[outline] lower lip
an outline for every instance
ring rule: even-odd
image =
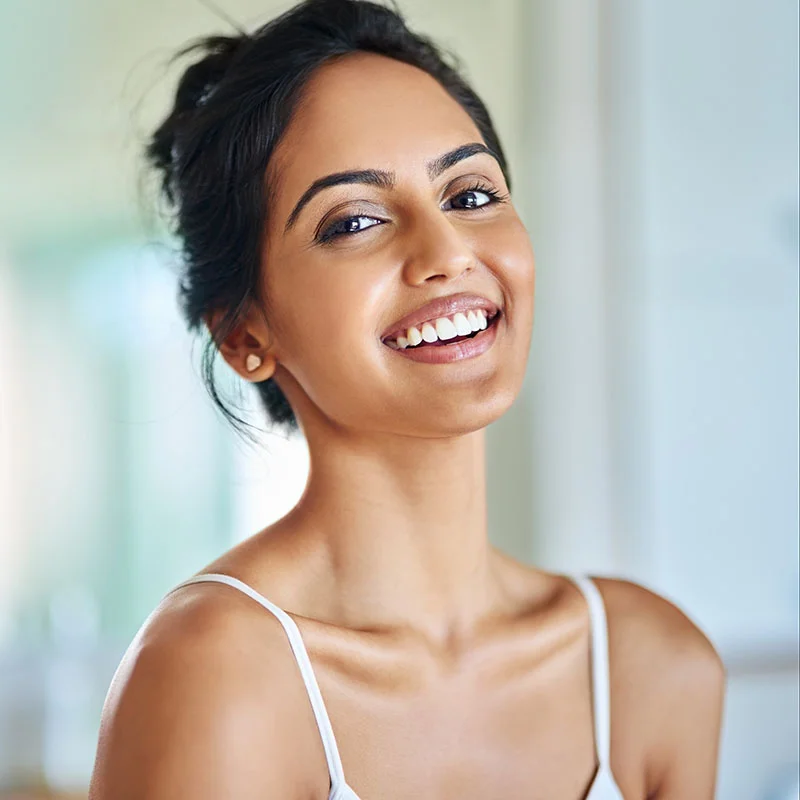
[[[495,341],[500,320],[499,313],[492,321],[489,327],[471,338],[447,345],[409,347],[404,349],[392,350],[396,354],[421,363],[438,364],[449,363],[477,357],[489,350]]]

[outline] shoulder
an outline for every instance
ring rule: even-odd
[[[707,772],[713,771],[710,761],[715,764],[725,684],[725,671],[721,658],[705,634],[681,609],[663,597],[639,585],[628,581],[598,578],[594,581],[602,594],[608,619],[613,714],[621,735],[614,737],[619,743],[624,734],[619,727],[636,732],[635,740],[646,750],[640,756],[648,765],[648,785],[661,787],[667,775],[673,773],[677,762],[705,759]]]
[[[191,796],[200,799],[227,796],[255,799],[271,792],[289,797],[287,790],[295,786],[309,795],[307,770],[299,769],[298,755],[316,746],[308,731],[316,732],[311,708],[287,639],[277,619],[241,593],[212,583],[184,587],[168,596],[146,622],[124,656],[112,682],[103,712],[98,750],[90,797],[94,800]]]
[[[670,601],[638,584],[624,580],[597,578],[595,582],[603,597],[609,624],[609,645],[622,666],[647,675],[650,680],[664,686],[683,683],[689,679],[693,686],[699,679],[705,686],[720,684],[724,681],[724,670],[720,657],[706,635],[683,611]]]

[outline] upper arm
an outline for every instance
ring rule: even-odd
[[[283,687],[285,658],[259,659],[257,670],[252,668],[248,644],[239,633],[215,624],[185,624],[187,614],[181,611],[182,620],[160,620],[131,646],[114,678],[103,713],[97,757],[90,792],[90,800],[217,800],[222,797],[239,800],[272,797],[281,800],[310,796],[297,764],[298,741],[292,734],[292,715],[285,712],[289,698],[298,699]]]
[[[656,796],[657,800],[680,800],[685,797],[700,800],[714,800],[725,683],[724,667],[716,652],[703,636],[703,641],[697,640],[677,659],[668,682],[668,697],[673,700],[669,709],[665,709],[663,741],[661,757],[662,769]]]
[[[668,601],[640,586],[622,581],[600,580],[600,585],[608,608],[612,679],[612,711],[628,730],[618,731],[612,740],[612,763],[614,758],[613,743],[626,737],[625,753],[637,752],[641,760],[647,796],[656,800],[713,800],[715,789],[725,686],[725,671],[719,656],[705,635],[684,613]]]

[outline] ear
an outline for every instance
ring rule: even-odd
[[[253,313],[247,313],[218,346],[220,352],[230,366],[240,375],[247,380],[256,383],[262,382],[272,377],[277,365],[277,360],[271,350],[270,333],[263,319]],[[224,317],[224,310],[215,310],[203,316],[203,320],[212,336]]]

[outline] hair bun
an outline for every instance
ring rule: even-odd
[[[178,58],[200,50],[205,56],[189,67],[185,72],[177,88],[175,99],[176,109],[190,110],[205,104],[209,95],[221,81],[237,54],[241,51],[243,43],[250,38],[246,35],[234,36],[214,35],[198,40],[181,50],[175,57]]]
[[[172,205],[176,200],[174,181],[176,161],[176,144],[182,125],[186,118],[208,102],[209,97],[218,86],[245,44],[250,41],[250,36],[244,33],[238,36],[213,35],[196,40],[173,55],[172,62],[193,53],[202,53],[203,57],[189,66],[182,75],[175,92],[173,108],[167,117],[153,134],[146,148],[146,156],[151,165],[161,174],[162,191]]]

